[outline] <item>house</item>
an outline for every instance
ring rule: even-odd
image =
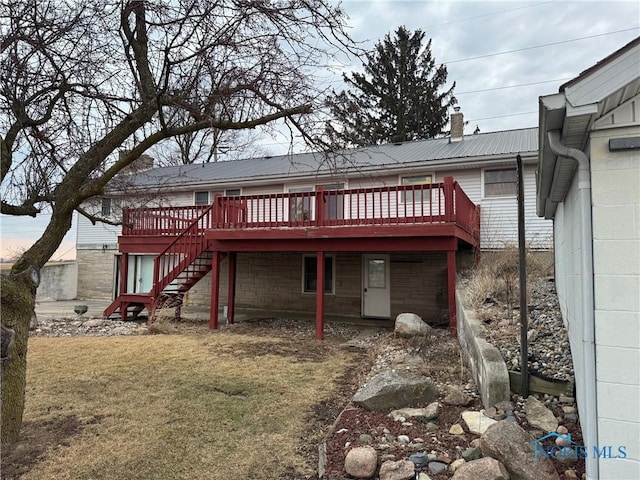
[[[114,300],[104,315],[138,314],[143,308],[154,309],[159,299],[182,297],[191,305],[203,304],[211,307],[210,327],[217,327],[219,307],[225,306],[227,321],[233,323],[235,308],[296,312],[316,312],[317,337],[322,338],[324,314],[389,319],[404,311],[413,311],[432,324],[443,321],[455,329],[455,270],[481,249],[499,248],[517,241],[516,154],[520,154],[524,163],[528,241],[533,248],[548,248],[551,243],[551,222],[535,216],[535,175],[538,134],[535,128],[463,136],[463,113],[452,113],[452,137],[355,149],[331,156],[315,153],[150,169],[126,176],[126,186],[113,186],[109,196],[92,206],[95,212],[108,216],[122,201],[130,205],[122,210],[125,226],[95,225],[80,217],[78,231],[79,296]]]
[[[555,252],[556,285],[563,318],[568,330],[575,370],[576,393],[584,440],[591,453],[586,460],[588,479],[640,479],[640,37],[560,87],[559,93],[541,97],[539,101],[540,122],[539,126],[540,144],[537,185],[537,214],[553,221]],[[624,458],[611,458],[605,454],[609,446],[626,448]]]

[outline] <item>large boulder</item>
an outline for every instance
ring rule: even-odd
[[[366,446],[368,447],[357,447],[350,450],[347,454],[345,460],[344,468],[347,474],[354,478],[365,479],[373,477],[377,468],[377,453],[375,448]]]
[[[379,480],[410,480],[415,478],[415,467],[414,463],[408,460],[390,461],[390,460],[384,462],[381,466],[379,474]]]
[[[354,403],[368,410],[375,411],[411,407],[420,404],[434,402],[438,397],[438,388],[430,378],[410,372],[389,370],[375,376],[357,391],[353,398]]]
[[[510,476],[504,465],[496,459],[490,457],[487,457],[465,463],[458,467],[453,475],[452,480],[510,480]]]
[[[411,313],[401,313],[396,317],[395,324],[395,333],[402,337],[427,336],[431,331],[431,327],[421,319],[418,315]]]
[[[550,459],[545,457],[536,459],[533,443],[534,439],[528,434],[515,422],[504,420],[490,426],[480,438],[480,447],[484,456],[492,457],[504,464],[511,476],[511,480],[561,480]]]
[[[528,423],[533,427],[541,429],[546,433],[555,432],[558,426],[558,422],[554,414],[541,402],[533,396],[529,396],[525,402],[524,409]]]

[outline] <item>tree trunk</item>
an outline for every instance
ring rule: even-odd
[[[25,397],[27,356],[27,345],[29,330],[29,324],[35,305],[35,295],[39,277],[37,269],[33,268],[18,274],[2,275],[0,281],[2,323],[15,331],[15,341],[9,358],[2,361],[2,380],[0,389],[2,418],[1,441],[3,445],[17,442],[22,421]]]

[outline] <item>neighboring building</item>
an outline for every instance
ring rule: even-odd
[[[585,444],[588,448],[587,475],[589,479],[614,480],[636,480],[640,478],[640,37],[560,87],[559,93],[540,98],[540,149],[537,186],[537,213],[554,222],[556,284],[563,318],[568,329],[575,371],[577,401]],[[626,447],[626,458],[602,458],[607,446],[613,446],[613,454],[618,455],[618,446]],[[599,447],[599,457],[592,447]]]
[[[125,226],[120,237],[120,228],[79,219],[77,253],[80,297],[117,298],[105,315],[151,308],[162,290],[173,296],[178,289],[189,304],[214,305],[210,324],[217,325],[216,304],[227,304],[229,320],[233,319],[234,307],[293,312],[316,312],[319,337],[324,313],[389,319],[404,311],[413,311],[431,323],[455,323],[454,289],[456,269],[477,250],[500,248],[517,242],[516,155],[520,153],[524,162],[528,243],[535,249],[551,247],[551,222],[535,216],[535,164],[537,160],[537,128],[518,130],[409,142],[349,150],[339,155],[307,154],[151,169],[127,177],[127,187],[116,190],[93,207],[97,213],[112,214],[118,204],[142,205],[147,201],[147,209],[125,210]],[[453,113],[451,122],[462,132],[462,113]],[[316,288],[324,283],[326,294]]]

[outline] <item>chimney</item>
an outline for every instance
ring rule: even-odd
[[[463,141],[464,131],[464,117],[462,111],[461,113],[459,105],[454,107],[455,112],[451,114],[450,119],[451,126],[450,139],[449,138],[450,143]]]
[[[152,169],[154,166],[154,158],[146,154],[142,154],[139,158],[134,161],[128,166],[122,169],[121,174],[133,174]],[[128,153],[128,151],[120,151],[119,154],[120,158]]]

